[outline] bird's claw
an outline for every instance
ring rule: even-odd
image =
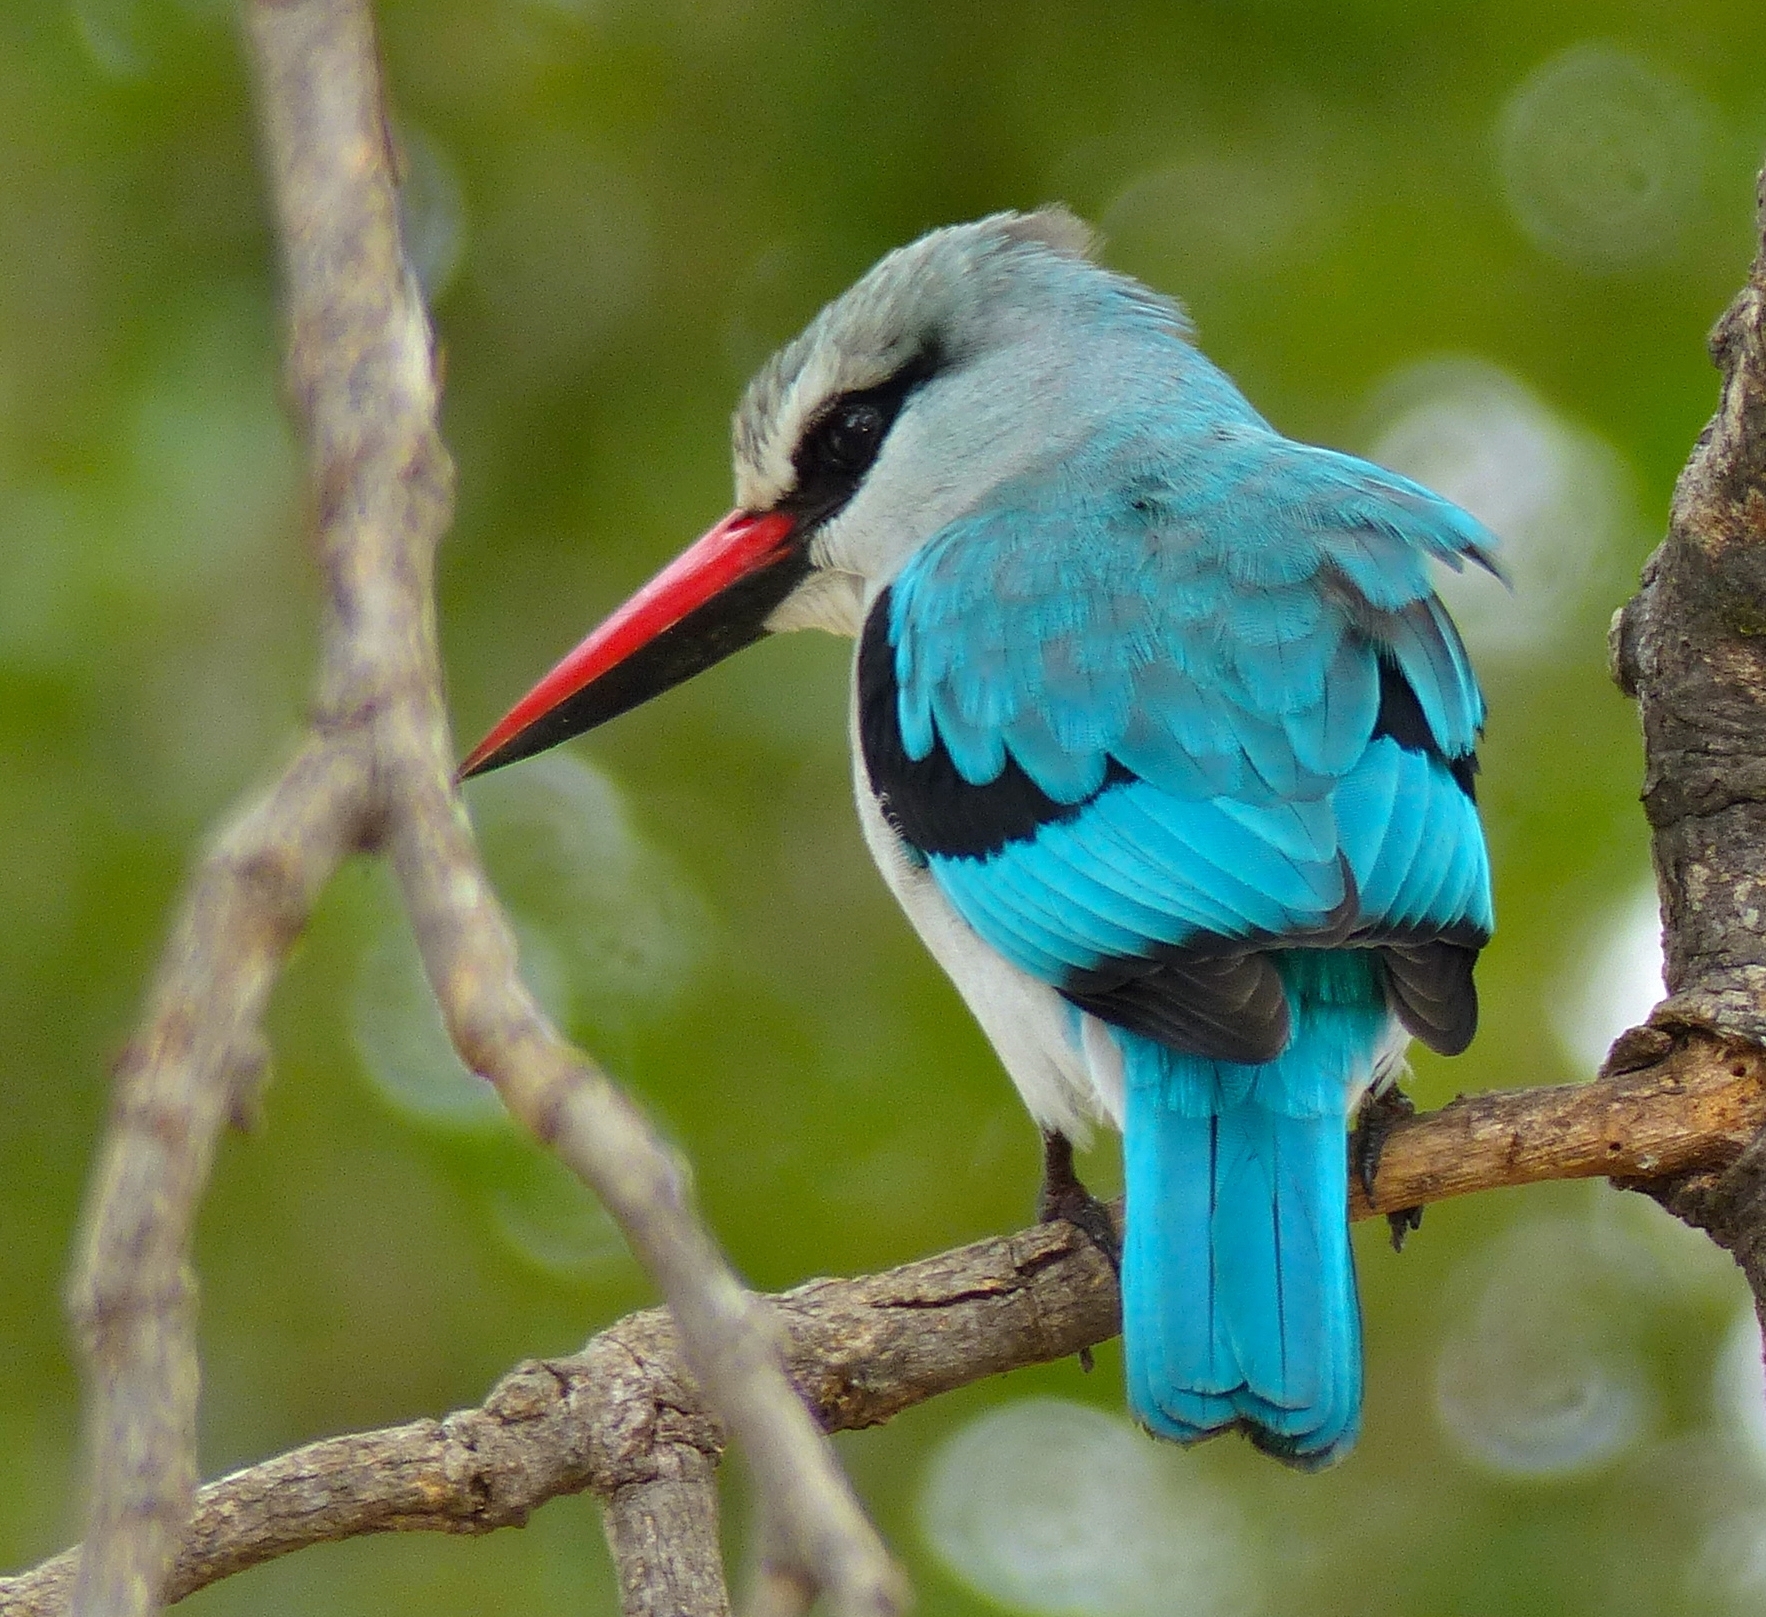
[[[1392,1247],[1397,1252],[1402,1252],[1407,1234],[1420,1229],[1425,1208],[1418,1204],[1386,1213]]]
[[[1416,1114],[1416,1106],[1394,1082],[1384,1087],[1370,1090],[1362,1101],[1350,1142],[1351,1163],[1368,1201],[1373,1201],[1375,1183],[1386,1139],[1397,1123]],[[1407,1234],[1420,1229],[1424,1210],[1420,1204],[1386,1212],[1393,1250],[1402,1251]]]
[[[1065,1135],[1055,1132],[1044,1135],[1045,1156],[1044,1173],[1037,1201],[1037,1216],[1040,1223],[1066,1221],[1081,1231],[1108,1261],[1113,1271],[1120,1276],[1122,1249],[1115,1222],[1107,1205],[1089,1192],[1074,1171],[1072,1145]]]

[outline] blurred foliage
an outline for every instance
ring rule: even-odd
[[[1747,262],[1753,172],[1766,143],[1765,20],[1755,0],[1486,0],[872,6],[755,0],[397,0],[382,7],[385,57],[410,170],[409,235],[436,302],[461,503],[440,578],[455,708],[468,741],[608,608],[725,507],[725,416],[750,368],[882,251],[933,224],[1059,197],[1104,225],[1110,261],[1186,298],[1208,349],[1295,436],[1393,455],[1489,513],[1511,540],[1520,595],[1478,620],[1493,711],[1483,779],[1503,928],[1484,968],[1485,1032],[1463,1060],[1418,1059],[1417,1095],[1571,1078],[1651,978],[1635,718],[1604,678],[1604,627],[1660,528],[1672,479],[1715,398],[1702,340]],[[0,1565],[23,1566],[69,1539],[77,1396],[57,1295],[108,1074],[202,829],[283,754],[303,709],[314,619],[297,450],[278,400],[275,292],[246,82],[228,9],[214,0],[12,0],[0,8],[0,904],[0,1220]],[[1362,1231],[1370,1390],[1365,1442],[1345,1467],[1298,1479],[1232,1445],[1114,1462],[1120,1364],[1060,1365],[961,1393],[841,1448],[934,1613],[1059,1612],[1676,1613],[1766,1606],[1766,1454],[1739,1288],[1725,1261],[1605,1187],[1564,1186],[1439,1208],[1400,1260]],[[1034,1193],[1035,1138],[985,1044],[871,872],[848,805],[843,646],[802,636],[765,645],[551,761],[473,789],[543,995],[687,1146],[712,1223],[756,1285],[887,1265],[1023,1221]],[[441,1046],[380,874],[356,868],[330,893],[274,1007],[277,1067],[262,1131],[225,1142],[201,1226],[207,1475],[311,1437],[468,1403],[522,1355],[562,1351],[651,1294],[598,1211],[504,1123]],[[193,1612],[613,1612],[612,1579],[589,1506],[565,1501],[493,1542],[368,1541],[307,1553],[199,1596]],[[1135,1495],[1120,1511],[1050,1514],[1075,1493],[1059,1442]],[[1046,1488],[1010,1463],[1046,1414]],[[1144,1543],[1207,1532],[1208,1556]],[[1114,1182],[1107,1141],[1086,1169]]]

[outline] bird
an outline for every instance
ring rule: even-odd
[[[1304,1471],[1336,1462],[1356,1441],[1363,1402],[1361,1320],[1349,1233],[1349,1126],[1365,1094],[1400,1075],[1410,1040],[1457,1055],[1477,1027],[1474,963],[1493,932],[1490,869],[1474,788],[1486,705],[1460,635],[1436,591],[1433,564],[1500,571],[1490,531],[1437,493],[1361,458],[1283,437],[1202,352],[1180,303],[1100,264],[1091,229],[1063,206],[943,226],[888,254],[768,361],[748,385],[732,422],[736,507],[558,663],[466,757],[462,779],[509,764],[606,722],[769,634],[812,627],[856,640],[850,710],[855,794],[866,843],[889,889],[990,1040],[1045,1140],[1044,1214],[1082,1222],[1101,1209],[1072,1173],[1072,1144],[1100,1122],[1121,1131],[1126,1199],[1118,1261],[1128,1404],[1144,1429],[1186,1445],[1236,1429],[1260,1450]]]

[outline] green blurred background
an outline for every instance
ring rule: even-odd
[[[1758,0],[1148,3],[1112,7],[408,0],[381,8],[385,59],[410,168],[409,227],[444,342],[460,516],[441,560],[442,614],[461,738],[471,740],[560,652],[727,506],[726,416],[749,370],[882,251],[935,224],[1059,197],[1103,226],[1108,261],[1188,300],[1207,348],[1286,431],[1380,456],[1471,504],[1506,536],[1517,593],[1455,595],[1493,700],[1483,786],[1502,928],[1483,969],[1485,1031],[1459,1062],[1418,1058],[1416,1096],[1586,1076],[1607,1036],[1651,1001],[1655,950],[1634,714],[1604,677],[1604,627],[1660,529],[1673,477],[1715,399],[1703,334],[1742,279],[1766,117]],[[297,449],[279,401],[275,292],[246,83],[228,8],[209,0],[8,0],[0,9],[0,947],[0,1567],[24,1566],[69,1540],[77,1395],[57,1296],[107,1079],[203,828],[284,755],[303,711],[315,621]],[[1114,1352],[976,1387],[840,1447],[931,1613],[1647,1614],[1766,1610],[1766,1408],[1742,1287],[1725,1260],[1639,1199],[1573,1184],[1440,1206],[1401,1258],[1360,1230],[1370,1382],[1365,1440],[1341,1469],[1295,1478],[1229,1441],[1183,1456],[1128,1431]],[[762,1287],[888,1265],[1023,1222],[1034,1196],[1036,1139],[988,1049],[871,872],[848,804],[842,644],[804,636],[767,644],[596,736],[470,790],[542,995],[692,1153],[707,1213],[744,1274]],[[381,873],[356,867],[334,884],[274,1004],[275,1074],[261,1131],[225,1142],[200,1228],[207,1476],[316,1436],[472,1403],[519,1357],[564,1350],[653,1294],[601,1214],[510,1128],[446,1053]],[[308,1552],[196,1597],[197,1613],[610,1613],[617,1601],[591,1505],[567,1500],[492,1541],[372,1540]],[[748,1527],[738,1479],[728,1531],[740,1561]],[[1117,1182],[1106,1141],[1084,1165],[1101,1188]]]

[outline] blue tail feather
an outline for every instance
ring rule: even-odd
[[[1122,1275],[1124,1332],[1130,1399],[1141,1421],[1158,1434],[1189,1444],[1238,1427],[1260,1448],[1308,1470],[1330,1463],[1354,1443],[1361,1400],[1360,1317],[1348,1230],[1346,1117],[1353,1086],[1364,1078],[1387,1025],[1367,957],[1313,955],[1287,971],[1296,1035],[1283,1056],[1254,1070],[1186,1055],[1118,1031],[1127,1072],[1125,1143],[1127,1226]]]

